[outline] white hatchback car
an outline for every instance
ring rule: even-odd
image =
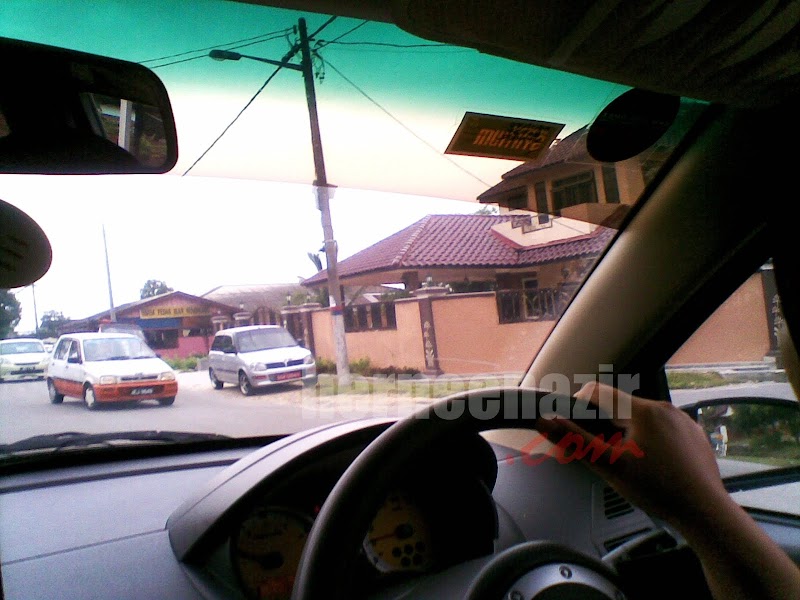
[[[310,351],[300,345],[287,329],[274,325],[257,325],[231,328],[216,332],[209,355],[209,376],[216,389],[221,389],[226,382],[237,384],[244,395],[251,395],[256,387],[261,387],[301,380],[305,386],[315,385],[317,381],[316,362]]]
[[[41,340],[34,338],[16,338],[0,340],[0,381],[17,381],[43,379],[45,371],[50,355],[45,348]]]
[[[173,404],[178,390],[176,375],[172,368],[136,335],[121,333],[97,333],[65,334],[61,336],[56,345],[46,373],[49,396],[52,403],[60,404],[66,396],[83,399],[88,409],[92,410],[102,403],[127,402],[154,400],[165,406]]]

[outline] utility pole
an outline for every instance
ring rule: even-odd
[[[32,283],[31,286],[35,323],[35,337],[38,337],[39,331],[39,322],[37,306],[36,300],[35,289],[35,283]]]
[[[110,309],[109,314],[111,322],[116,322],[116,315],[114,306],[111,282],[110,267],[107,244],[105,227],[103,223],[102,228],[104,247],[106,265],[109,299]]]
[[[213,49],[209,53],[209,57],[215,60],[230,60],[237,61],[243,58],[257,61],[296,71],[300,71],[303,75],[310,122],[312,147],[315,170],[314,189],[318,208],[321,214],[327,269],[330,310],[339,385],[351,385],[351,379],[345,334],[343,310],[344,306],[342,290],[339,282],[337,262],[337,244],[334,238],[329,202],[335,187],[328,182],[325,169],[317,109],[312,60],[306,22],[302,17],[298,23],[299,44],[295,44],[289,52],[280,61],[242,54],[228,50]],[[288,62],[296,53],[298,48],[301,52],[301,65]]]
[[[336,357],[339,385],[350,386],[351,380],[345,333],[343,312],[344,304],[338,275],[337,254],[338,248],[334,237],[329,203],[333,186],[328,183],[325,169],[315,93],[313,67],[305,19],[301,18],[298,24],[300,42],[302,74],[304,79],[311,129],[312,148],[315,168],[315,179],[314,184],[318,208],[320,212],[324,238],[324,247],[326,256],[330,309]]]

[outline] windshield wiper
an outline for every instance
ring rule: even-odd
[[[85,447],[98,445],[107,446],[116,446],[115,442],[139,442],[184,443],[202,441],[231,439],[229,435],[172,431],[143,430],[140,431],[96,433],[66,432],[33,436],[16,442],[0,445],[0,455],[11,455],[22,452],[43,450],[56,452],[66,448],[75,447]]]

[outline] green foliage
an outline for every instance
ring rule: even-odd
[[[717,372],[710,371],[706,372],[674,371],[667,371],[667,378],[670,389],[699,389],[724,385],[730,382]]]
[[[140,292],[140,298],[143,299],[174,291],[173,288],[169,287],[164,281],[153,279],[151,279],[146,281]]]
[[[415,376],[420,374],[420,370],[412,367],[396,367],[391,365],[387,367],[376,367],[372,365],[369,358],[362,358],[350,363],[350,373],[364,377],[380,376],[403,375]],[[320,374],[336,374],[336,362],[321,357],[316,359],[317,371]]]
[[[0,290],[0,339],[6,338],[13,332],[21,317],[21,311],[20,304],[13,293],[8,290]]]
[[[44,313],[42,317],[38,333],[38,337],[42,339],[49,338],[57,338],[60,334],[60,330],[61,326],[69,322],[69,318],[64,316],[60,311],[51,310]]]
[[[178,357],[174,358],[164,358],[164,361],[177,371],[193,371],[197,370],[198,362],[204,355],[196,354],[191,355],[191,356],[183,358]]]

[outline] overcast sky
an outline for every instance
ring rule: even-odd
[[[48,235],[54,253],[50,271],[31,288],[13,290],[23,307],[18,333],[34,329],[34,292],[39,320],[45,311],[56,310],[71,318],[82,318],[109,308],[103,234],[105,225],[114,305],[138,300],[141,288],[147,279],[161,279],[174,288],[197,296],[219,285],[295,282],[316,272],[306,253],[320,250],[323,238],[320,218],[310,186],[199,177],[149,176],[54,177],[0,175],[0,198],[26,211]],[[472,213],[480,207],[476,203],[340,189],[331,202],[334,231],[343,259],[431,213]]]

